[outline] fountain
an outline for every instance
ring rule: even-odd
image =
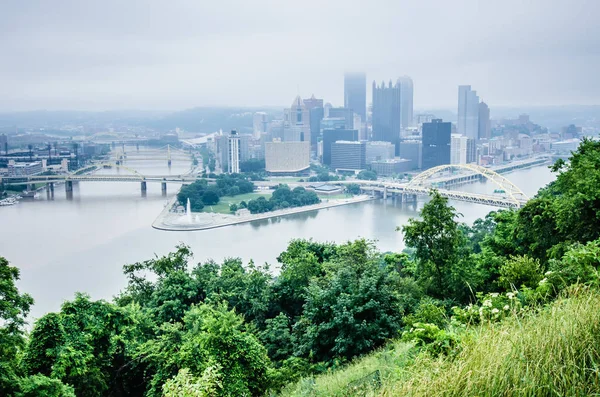
[[[187,199],[186,212],[187,220],[190,225],[192,222],[191,204],[189,198]]]

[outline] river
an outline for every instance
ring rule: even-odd
[[[62,302],[72,298],[76,291],[86,292],[96,299],[110,299],[127,284],[121,270],[124,264],[150,259],[155,255],[164,255],[180,243],[190,245],[196,261],[204,261],[211,258],[220,261],[227,257],[241,257],[244,262],[269,263],[274,272],[278,271],[276,258],[292,238],[312,238],[316,240],[342,242],[362,237],[375,240],[380,250],[399,251],[404,247],[401,233],[395,231],[396,226],[403,226],[409,218],[418,216],[418,208],[389,200],[385,202],[378,200],[215,229],[189,232],[166,232],[153,229],[151,224],[168,200],[178,189],[177,185],[169,184],[167,197],[161,196],[160,185],[149,183],[146,197],[141,196],[139,183],[111,182],[82,182],[75,186],[72,200],[67,199],[63,185],[56,186],[54,198],[50,201],[43,190],[35,200],[21,202],[17,205],[0,208],[0,254],[21,270],[20,290],[31,294],[36,302],[31,312],[30,321],[49,311],[58,310]],[[504,175],[530,196],[553,180],[554,176],[545,165]],[[142,174],[179,174],[187,172],[190,164],[174,161],[170,170],[164,161],[128,163]],[[453,202],[464,222],[471,223],[496,208],[476,204]],[[495,187],[492,183],[479,182],[459,187],[472,192],[491,193]],[[101,170],[108,174],[116,170]]]

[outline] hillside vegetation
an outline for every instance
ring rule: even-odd
[[[0,257],[0,396],[200,396],[436,396],[599,395],[599,296],[598,290],[600,259],[600,142],[584,140],[568,162],[559,161],[552,166],[557,180],[541,190],[522,209],[495,211],[471,225],[462,224],[458,212],[434,190],[418,219],[412,219],[402,228],[407,249],[403,252],[379,252],[372,241],[362,239],[341,244],[294,239],[277,259],[280,270],[275,277],[267,264],[244,263],[238,258],[193,263],[192,251],[183,244],[167,255],[123,266],[128,286],[111,301],[93,300],[83,292],[63,303],[61,310],[36,320],[30,333],[25,332],[26,316],[34,300],[15,286],[20,271]],[[220,187],[237,190],[239,183],[223,181]],[[293,192],[285,191],[280,198],[288,200]]]

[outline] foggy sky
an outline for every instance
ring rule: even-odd
[[[368,82],[395,79],[403,74],[413,77],[415,89],[415,107],[456,107],[458,84],[471,84],[488,105],[600,104],[600,0],[568,0],[411,0],[369,1],[335,0],[270,1],[262,0],[169,0],[34,0],[28,1],[4,0],[0,2],[0,111],[44,109],[102,110],[117,109],[151,109],[172,110],[211,105],[249,106],[272,105],[289,106],[298,93],[304,98],[313,94],[337,105],[343,105],[343,71],[365,70]]]

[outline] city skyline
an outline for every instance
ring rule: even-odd
[[[295,93],[308,98],[312,93],[338,106],[343,104],[343,74],[345,70],[365,71],[368,81],[410,75],[416,85],[414,108],[452,108],[455,101],[455,87],[465,81],[485,93],[487,102],[494,106],[600,104],[600,83],[595,70],[600,56],[596,50],[600,27],[595,22],[600,12],[599,2],[553,0],[552,7],[540,0],[529,2],[508,1],[496,4],[480,3],[475,8],[472,1],[381,2],[370,4],[330,2],[315,12],[317,1],[300,10],[267,1],[258,1],[251,4],[226,1],[207,6],[181,1],[166,4],[156,1],[145,7],[113,0],[99,4],[59,2],[5,3],[0,7],[5,22],[1,28],[0,48],[4,61],[0,67],[0,84],[5,89],[0,104],[0,111],[45,109],[52,110],[104,110],[123,109],[176,110],[200,106],[284,106]],[[296,19],[303,23],[289,24],[289,19]],[[511,29],[505,30],[506,21],[510,21]],[[372,95],[367,85],[367,99]]]

